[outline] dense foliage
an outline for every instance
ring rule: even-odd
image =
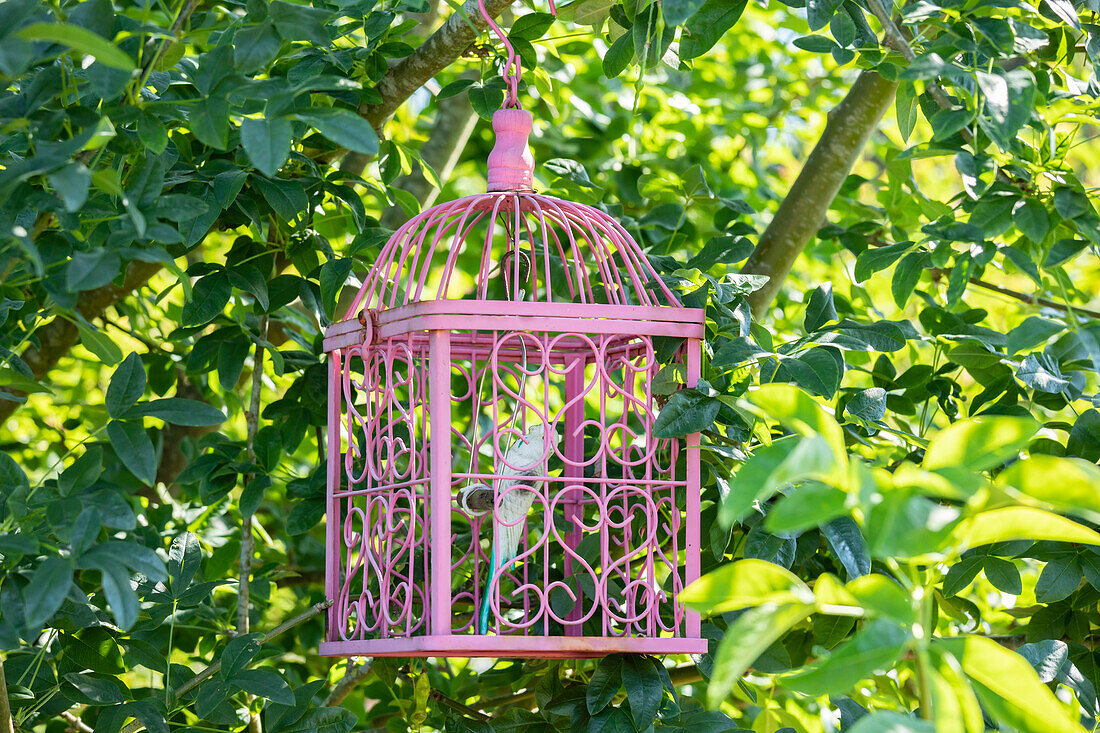
[[[672,397],[659,418],[665,436],[704,430],[704,573],[689,593],[714,644],[702,658],[611,657],[601,662],[333,660],[318,658],[322,608],[325,382],[321,335],[372,260],[395,215],[422,206],[415,172],[450,196],[481,190],[490,131],[481,122],[454,166],[428,157],[426,139],[460,135],[443,108],[466,99],[481,118],[500,105],[499,46],[488,36],[456,50],[389,121],[372,111],[407,101],[388,81],[420,52],[440,10],[418,0],[208,1],[12,0],[0,4],[0,391],[0,643],[8,704],[18,731],[250,730],[283,733],[382,729],[644,731],[1073,731],[1099,724],[1100,518],[1100,339],[1096,123],[1100,35],[1097,0],[865,2],[830,0],[747,6],[744,0],[574,0],[551,15],[518,5],[505,24],[528,69],[523,98],[536,117],[539,188],[604,207],[627,225],[688,303],[708,308],[705,381]],[[894,105],[844,183],[816,237],[787,254],[794,266],[773,304],[754,299],[763,277],[740,272],[822,131],[856,124],[833,110],[859,74],[877,74]]]

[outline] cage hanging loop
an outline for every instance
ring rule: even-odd
[[[479,11],[487,24],[496,34],[505,48],[506,54],[506,60],[502,76],[506,86],[506,97],[501,109],[520,109],[518,97],[518,90],[522,75],[522,67],[521,58],[516,52],[506,34],[490,15],[486,8],[483,0],[478,0]],[[551,14],[556,15],[556,6],[554,0],[549,0]]]

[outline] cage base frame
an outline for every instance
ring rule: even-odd
[[[597,658],[617,653],[661,655],[676,654],[702,654],[708,651],[708,642],[705,638],[671,637],[646,638],[640,637],[559,636],[486,635],[456,634],[345,641],[327,641],[320,644],[320,656],[418,657],[551,658],[566,659]]]

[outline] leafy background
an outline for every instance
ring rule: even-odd
[[[479,31],[473,8],[418,2],[10,1],[0,4],[0,153],[0,370],[3,455],[0,459],[0,635],[7,706],[17,730],[171,731],[530,730],[1065,731],[1096,728],[1100,667],[1094,646],[1100,596],[1100,457],[1096,99],[1100,40],[1097,0],[987,3],[924,0],[891,8],[876,0],[748,4],[739,0],[579,1],[547,9],[492,2],[528,68],[522,98],[535,117],[539,189],[603,207],[627,225],[684,299],[709,313],[705,381],[671,398],[660,419],[665,436],[704,430],[704,578],[690,591],[713,647],[700,658],[611,657],[599,662],[320,659],[315,652],[322,632],[324,371],[320,339],[393,227],[429,201],[483,190],[489,114],[501,103],[498,44]]]

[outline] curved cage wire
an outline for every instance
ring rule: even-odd
[[[384,245],[345,318],[351,318],[362,307],[379,310],[426,300],[463,299],[488,300],[515,300],[521,292],[529,302],[659,306],[680,307],[678,299],[659,277],[635,241],[616,220],[596,208],[530,192],[496,192],[470,196],[430,208],[409,220]],[[459,257],[476,253],[479,268],[472,281],[456,270]]]
[[[434,206],[411,219],[383,246],[343,320],[327,329],[325,344],[330,363],[326,592],[332,601],[322,654],[397,656],[584,657],[618,652],[703,653],[699,616],[684,608],[679,594],[699,573],[699,435],[661,440],[652,430],[662,402],[677,387],[694,385],[699,376],[704,313],[681,305],[622,225],[594,207],[534,193],[526,139],[531,117],[519,110],[501,110],[493,120],[499,143],[490,156],[489,192]]]

